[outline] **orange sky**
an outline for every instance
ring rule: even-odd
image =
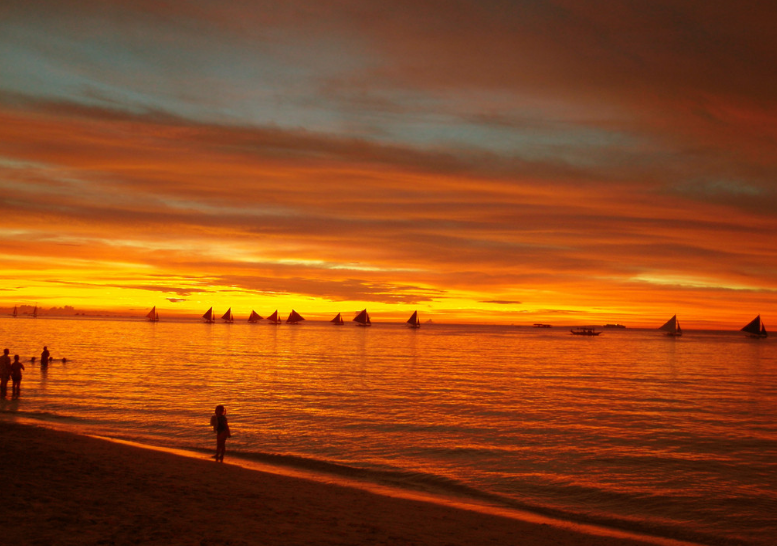
[[[375,320],[404,320],[414,309],[434,321],[569,324],[618,322],[636,326],[658,326],[676,312],[687,327],[740,327],[760,313],[768,325],[777,320],[777,75],[774,71],[777,44],[771,26],[777,7],[747,8],[720,2],[595,2],[582,9],[577,2],[392,2],[306,2],[162,3],[10,1],[0,8],[0,178],[3,208],[0,224],[0,307],[28,304],[142,312],[155,305],[165,313],[202,314],[209,306],[242,314],[296,310],[313,319],[369,308]]]

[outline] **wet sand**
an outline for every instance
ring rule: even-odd
[[[44,428],[0,420],[0,499],[0,534],[4,544],[55,545],[93,545],[168,544],[201,545],[410,545],[632,546],[648,543],[634,539],[592,535],[550,525],[534,523],[427,502],[385,496],[358,489],[252,470],[205,459],[191,458]]]

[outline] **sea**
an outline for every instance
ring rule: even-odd
[[[559,519],[701,544],[773,545],[777,536],[777,339],[752,339],[737,331],[685,331],[681,338],[670,338],[655,330],[611,328],[596,337],[575,336],[562,327],[430,324],[412,330],[403,324],[376,323],[370,328],[310,321],[297,325],[241,322],[210,324],[184,319],[149,322],[139,319],[22,317],[0,319],[0,343],[26,362],[20,399],[0,401],[0,416],[112,438],[211,456],[216,441],[209,421],[217,404],[225,405],[232,433],[227,445],[227,461],[249,461],[367,484],[373,484],[502,511],[523,511]],[[38,362],[44,344],[55,360],[45,369]]]

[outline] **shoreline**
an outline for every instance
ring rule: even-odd
[[[491,544],[610,546],[635,546],[641,544],[688,545],[692,543],[567,522],[529,513],[454,502],[438,502],[415,493],[399,494],[389,488],[327,482],[277,471],[236,458],[222,465],[198,454],[91,436],[1,418],[0,449],[4,457],[3,481],[11,501],[0,517],[8,543],[87,544],[191,543],[196,544],[390,544],[448,545]]]

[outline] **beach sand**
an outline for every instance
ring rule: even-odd
[[[220,545],[273,545],[308,544],[335,545],[415,545],[634,546],[645,542],[624,538],[596,536],[550,525],[529,522],[432,503],[379,495],[363,490],[252,470],[211,460],[187,457],[39,427],[0,420],[0,537],[5,545],[116,545],[143,544]]]

